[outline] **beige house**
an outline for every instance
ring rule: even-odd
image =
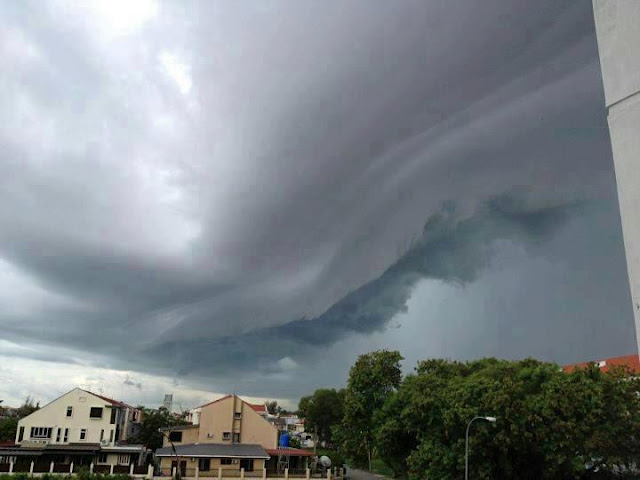
[[[75,388],[19,421],[14,446],[2,449],[2,455],[26,462],[36,461],[47,464],[53,461],[59,465],[69,465],[73,463],[77,466],[95,464],[97,471],[105,471],[99,465],[127,467],[142,463],[146,449],[141,445],[126,445],[126,438],[132,434],[141,420],[141,411],[124,403],[79,388]]]
[[[195,476],[196,468],[200,477],[217,476],[220,468],[224,476],[237,476],[242,468],[247,476],[261,475],[264,469],[271,471],[277,471],[278,462],[286,460],[288,468],[301,470],[307,467],[306,459],[312,454],[303,450],[289,449],[278,449],[278,429],[264,418],[262,406],[253,405],[234,395],[227,396],[194,409],[191,413],[193,424],[184,426],[162,429],[165,435],[163,447],[156,452],[156,456],[160,458],[160,464],[163,475],[171,475],[173,467],[179,469],[182,476],[191,477]]]

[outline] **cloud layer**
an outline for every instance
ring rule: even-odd
[[[462,2],[291,2],[91,2],[62,1],[4,4],[0,8],[0,104],[0,326],[11,347],[0,353],[186,378],[194,388],[292,398],[317,384],[340,383],[355,351],[335,353],[346,341],[360,349],[379,345],[378,334],[408,314],[406,305],[423,305],[428,280],[458,288],[461,303],[468,288],[491,293],[496,258],[504,261],[504,251],[521,249],[512,274],[534,295],[544,287],[517,267],[565,257],[557,286],[579,282],[584,271],[592,271],[584,290],[607,304],[611,284],[621,293],[607,312],[584,311],[580,297],[549,299],[550,311],[585,314],[572,324],[608,322],[606,351],[572,347],[576,361],[627,348],[632,325],[611,158],[591,8],[588,3],[490,1],[475,5]],[[566,234],[589,236],[611,261],[599,262],[594,251],[570,249],[580,238]],[[479,324],[498,318],[519,328],[512,311],[496,309],[489,314],[473,312]],[[565,359],[567,330],[543,351],[547,359]],[[477,353],[514,354],[509,346],[494,350],[491,338],[479,336]],[[425,308],[422,335],[437,337],[443,330]],[[416,330],[405,337],[408,351],[416,340]]]

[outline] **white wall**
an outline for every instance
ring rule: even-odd
[[[640,0],[593,0],[594,13],[605,95],[617,183],[626,255],[636,329],[636,339],[640,342]]]
[[[20,427],[24,427],[24,437],[22,443],[29,443],[31,427],[52,427],[53,431],[48,443],[59,444],[64,444],[64,430],[68,427],[69,433],[67,443],[99,443],[101,430],[104,430],[104,439],[109,440],[111,431],[114,431],[113,436],[115,441],[115,431],[116,425],[110,423],[111,415],[111,405],[104,400],[83,390],[77,388],[57,399],[19,421],[16,443],[19,441]],[[101,419],[91,418],[89,417],[91,407],[103,407],[103,414]],[[80,429],[87,429],[86,440],[80,440]],[[66,417],[68,406],[74,407],[72,417]],[[56,441],[58,427],[61,428],[60,441]],[[110,445],[115,444],[111,441]]]

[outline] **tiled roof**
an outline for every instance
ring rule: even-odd
[[[95,396],[100,398],[113,405],[124,408],[129,408],[134,409],[136,408],[123,402],[112,399],[96,393],[86,390],[82,390],[84,391]]]
[[[288,448],[284,449],[265,449],[269,455],[277,456],[281,454],[292,456],[314,456],[313,452],[308,450],[292,448]]]
[[[176,453],[173,452],[173,448],[169,447],[160,448],[156,450],[156,456],[161,457],[181,456],[194,457],[205,457],[209,458],[214,457],[241,458],[261,458],[268,459],[270,458],[266,451],[260,445],[252,444],[226,444],[204,443],[180,445],[175,447]]]
[[[265,413],[267,410],[265,405],[264,404],[260,405],[256,404],[248,404],[253,410],[259,413]]]
[[[589,362],[585,362],[563,366],[563,370],[566,372],[570,372],[578,368],[585,368],[591,363],[598,365],[603,372],[607,372],[612,366],[625,366],[635,373],[640,373],[640,357],[636,354],[623,356]]]

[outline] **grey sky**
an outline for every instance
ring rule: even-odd
[[[159,2],[144,0],[137,2],[6,2],[0,5],[0,286],[1,357],[45,362],[63,379],[67,363],[119,372],[131,398],[149,399],[141,374],[177,379],[185,389],[293,399],[320,385],[340,385],[355,355],[374,348],[400,348],[407,356],[407,369],[420,357],[536,356],[546,360],[568,362],[627,353],[634,349],[632,318],[591,6],[589,2],[523,1],[373,2]],[[26,395],[0,387],[0,398]]]

